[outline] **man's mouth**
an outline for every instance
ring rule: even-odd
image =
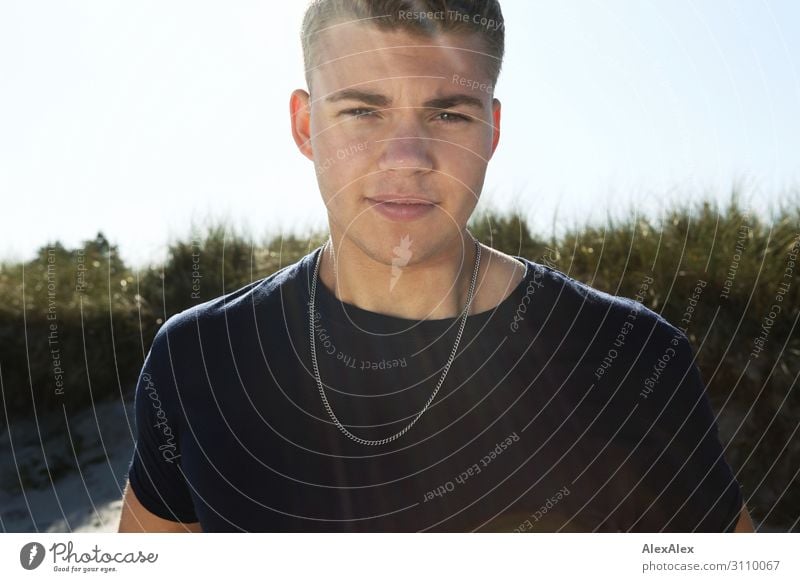
[[[387,219],[394,222],[401,222],[417,220],[425,216],[437,206],[434,202],[426,199],[410,196],[378,196],[380,197],[367,198],[367,201],[378,214]]]
[[[374,203],[403,205],[435,205],[435,202],[427,199],[412,196],[388,195],[383,195],[383,196],[369,197],[367,200]]]

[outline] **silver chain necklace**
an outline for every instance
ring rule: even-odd
[[[316,261],[309,305],[309,321],[310,343],[312,361],[315,377],[322,400],[327,411],[337,427],[347,436],[358,443],[368,445],[382,445],[393,441],[407,432],[419,419],[426,411],[434,399],[443,383],[453,361],[463,332],[472,301],[480,263],[481,249],[478,241],[473,238],[476,249],[476,256],[474,268],[467,299],[456,340],[442,374],[432,394],[423,408],[407,426],[393,436],[376,440],[364,439],[353,434],[344,427],[334,413],[325,395],[319,371],[316,355],[314,326],[315,312],[315,298],[319,267],[324,249],[320,252],[318,260]]]

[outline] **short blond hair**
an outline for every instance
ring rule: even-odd
[[[323,30],[335,24],[350,21],[362,21],[383,30],[400,30],[428,38],[444,33],[460,35],[480,35],[485,48],[488,71],[492,85],[496,85],[501,69],[504,52],[504,25],[501,9],[498,0],[313,0],[306,11],[303,21],[301,32],[306,81],[310,89],[311,70],[318,65],[318,56],[315,52],[315,37]]]

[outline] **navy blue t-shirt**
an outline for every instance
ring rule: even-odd
[[[196,522],[208,532],[350,531],[354,532],[481,531],[554,531],[719,532],[733,530],[743,503],[741,489],[724,457],[717,426],[690,344],[683,333],[637,301],[602,293],[556,270],[521,257],[527,276],[496,308],[469,316],[456,357],[434,401],[409,431],[390,443],[372,447],[353,441],[339,430],[323,404],[311,365],[308,303],[317,248],[294,264],[234,292],[171,317],[157,333],[138,380],[135,405],[138,437],[129,473],[131,487],[145,508],[168,521]],[[364,439],[381,439],[398,433],[425,407],[443,371],[458,331],[458,318],[418,321],[374,313],[340,301],[320,280],[317,285],[314,329],[320,375],[330,407],[347,430]]]

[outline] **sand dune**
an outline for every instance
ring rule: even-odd
[[[63,412],[42,417],[38,423],[28,419],[12,423],[0,437],[0,525],[3,532],[82,532],[89,531],[116,532],[122,504],[121,499],[133,450],[133,402],[102,402],[70,418],[67,432]]]

